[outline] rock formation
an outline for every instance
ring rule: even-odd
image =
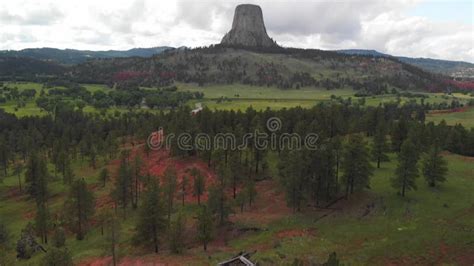
[[[260,7],[256,5],[246,4],[236,6],[232,27],[232,29],[222,38],[221,45],[234,46],[263,47],[275,47],[278,45],[268,35],[264,24],[262,11]]]

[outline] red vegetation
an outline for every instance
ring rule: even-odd
[[[466,112],[468,109],[468,107],[461,107],[463,108],[458,108],[442,110],[434,110],[429,112],[429,114],[442,114],[453,113],[457,113]]]
[[[149,76],[149,73],[144,72],[132,71],[122,71],[116,73],[113,78],[116,81],[124,81],[132,79],[143,78]]]
[[[447,84],[455,87],[462,90],[474,90],[474,81],[462,81],[450,80],[446,80],[445,83]]]

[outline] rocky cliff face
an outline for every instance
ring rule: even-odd
[[[276,42],[271,39],[267,34],[263,19],[262,11],[260,7],[256,5],[245,4],[243,5],[238,5],[235,10],[232,28],[223,38],[221,42],[222,45],[232,45],[256,47],[273,47],[277,46]]]

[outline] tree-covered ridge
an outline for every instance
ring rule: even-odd
[[[284,89],[293,89],[303,87],[315,87],[328,89],[353,88],[368,94],[381,94],[395,88],[403,90],[416,90],[445,91],[448,87],[453,90],[462,89],[454,83],[446,83],[441,76],[429,73],[393,58],[347,55],[329,51],[286,48],[251,48],[211,46],[204,48],[168,50],[161,54],[148,58],[131,57],[127,58],[95,59],[81,64],[68,67],[57,66],[55,71],[51,70],[45,71],[40,64],[46,64],[40,61],[28,68],[21,68],[14,64],[4,61],[5,71],[0,71],[0,75],[19,80],[39,81],[44,82],[51,79],[51,74],[57,78],[82,83],[98,83],[126,87],[148,86],[171,86],[174,82],[195,83],[202,85],[238,83],[259,86],[274,86]],[[2,60],[21,60],[16,58]]]

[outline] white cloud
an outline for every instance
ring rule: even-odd
[[[231,27],[234,7],[241,2],[233,0],[211,0],[197,1],[185,0],[167,1],[145,0],[84,0],[78,1],[56,0],[0,0],[0,49],[20,49],[30,47],[48,47],[87,49],[128,49],[134,47],[167,46],[202,46],[220,42],[221,38]],[[420,0],[362,0],[314,1],[250,0],[246,2],[258,4],[262,7],[267,28],[271,37],[283,46],[326,49],[336,49],[355,48],[374,49],[391,54],[421,57],[429,57],[458,60],[473,61],[474,33],[473,25],[450,21],[434,21],[427,17],[419,17],[407,14]]]

